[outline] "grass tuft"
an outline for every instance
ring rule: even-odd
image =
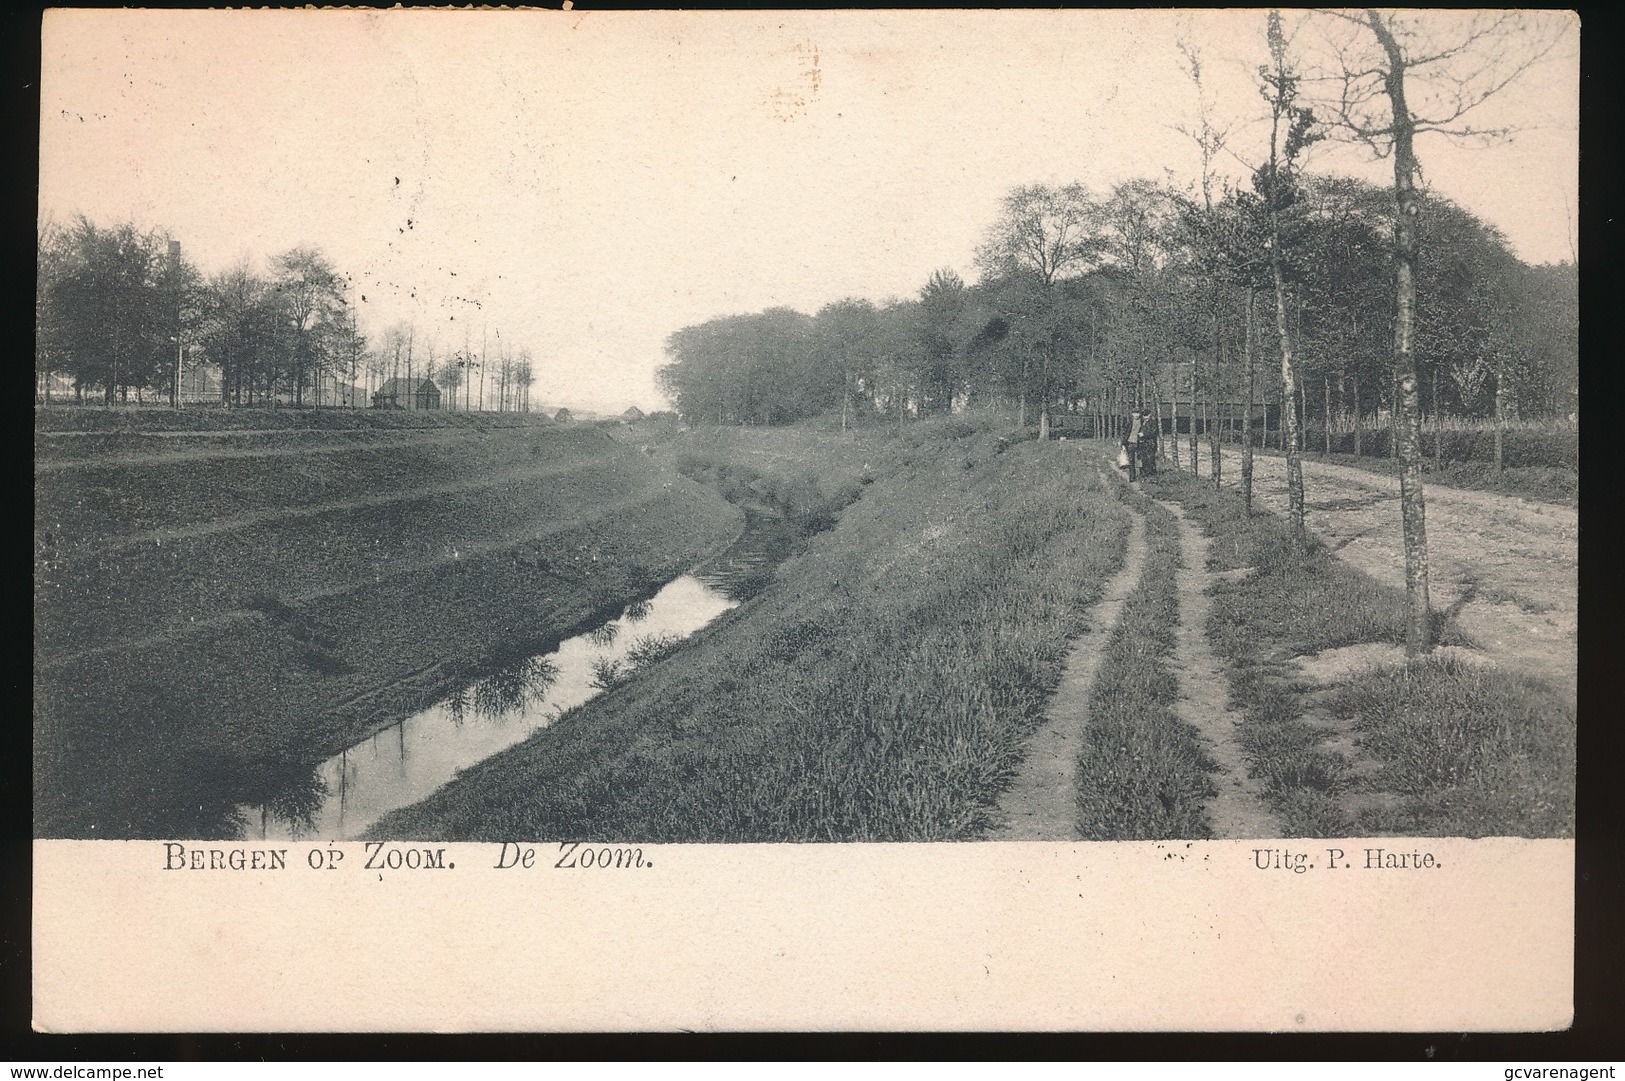
[[[1337,717],[1354,718],[1365,748],[1383,761],[1381,785],[1406,797],[1406,803],[1382,824],[1391,829],[1416,829],[1465,836],[1514,833],[1536,836],[1568,836],[1573,832],[1573,782],[1575,767],[1575,714],[1554,690],[1523,677],[1451,657],[1436,657],[1370,671],[1335,693],[1328,706]]]

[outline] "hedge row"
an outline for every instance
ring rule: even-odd
[[[1508,468],[1548,468],[1577,473],[1579,466],[1579,438],[1577,430],[1549,429],[1508,429],[1503,434],[1503,465]],[[1450,462],[1494,463],[1495,432],[1483,430],[1447,430],[1441,433],[1423,430],[1424,456]],[[1375,457],[1389,456],[1392,452],[1390,428],[1380,428],[1361,432],[1360,454]],[[1310,427],[1303,432],[1303,447],[1310,452],[1323,452],[1326,446],[1323,429]],[[1353,432],[1332,434],[1331,449],[1333,453],[1352,454],[1356,450]],[[1442,445],[1435,445],[1442,437]]]

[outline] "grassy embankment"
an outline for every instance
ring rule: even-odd
[[[495,418],[333,413],[343,430],[305,430],[313,414],[283,414],[295,427],[220,435],[158,436],[140,424],[189,414],[109,414],[115,429],[91,436],[37,437],[35,559],[36,832],[44,836],[209,836],[230,830],[238,802],[273,802],[286,779],[386,722],[422,706],[494,661],[574,632],[725,544],[740,529],[740,515],[711,490],[589,428],[559,428],[512,416]]]
[[[963,421],[937,421],[842,436],[803,428],[709,432],[681,448],[698,461],[731,462],[761,477],[794,477],[814,470],[819,493],[836,496],[866,474],[873,478],[832,528],[816,534],[755,599],[721,617],[664,658],[516,747],[471,768],[427,801],[388,816],[373,831],[379,837],[483,839],[513,838],[665,841],[922,840],[976,837],[988,824],[996,796],[1014,773],[1060,674],[1067,643],[1120,559],[1127,518],[1115,492],[1101,483],[1092,459],[1063,444],[1015,443]]]
[[[1079,761],[1079,825],[1083,837],[1096,840],[1199,838],[1211,835],[1203,805],[1214,792],[1209,775],[1215,767],[1192,728],[1176,716],[1179,683],[1170,666],[1179,607],[1175,575],[1182,561],[1178,523],[1171,513],[1124,485],[1121,497],[1145,516],[1147,554],[1141,580],[1126,601],[1120,622],[1109,637],[1090,699],[1090,716]]]
[[[1242,580],[1216,582],[1207,634],[1227,666],[1233,701],[1245,714],[1239,729],[1241,744],[1289,834],[1311,836],[1382,834],[1558,836],[1573,833],[1574,713],[1553,688],[1518,675],[1444,656],[1356,673],[1328,693],[1303,681],[1294,657],[1361,643],[1404,643],[1405,598],[1402,591],[1378,584],[1339,560],[1317,542],[1295,552],[1285,521],[1267,513],[1245,518],[1238,493],[1216,491],[1187,475],[1163,472],[1145,483],[1152,495],[1177,500],[1211,537],[1210,570],[1256,569]],[[1353,754],[1326,745],[1342,728],[1354,733]],[[1441,619],[1440,641],[1462,642],[1455,630]]]

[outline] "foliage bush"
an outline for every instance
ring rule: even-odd
[[[1508,428],[1503,433],[1503,465],[1508,468],[1548,468],[1577,473],[1579,468],[1579,434],[1577,429],[1559,428]],[[1428,428],[1423,431],[1423,452],[1430,461],[1437,457],[1448,463],[1493,463],[1495,432],[1487,429],[1447,429],[1441,433]],[[1362,431],[1361,452],[1363,456],[1386,457],[1392,454],[1391,429],[1384,427]],[[1303,434],[1303,447],[1309,453],[1323,453],[1326,446],[1324,428],[1308,427]],[[1353,432],[1334,432],[1330,447],[1333,454],[1354,454],[1355,442]]]
[[[844,481],[822,480],[811,471],[790,474],[768,473],[730,459],[722,452],[688,451],[677,456],[676,467],[680,473],[702,483],[714,484],[730,502],[760,504],[771,508],[792,522],[804,534],[819,533],[831,527],[842,510],[857,500],[866,486],[862,478]]]

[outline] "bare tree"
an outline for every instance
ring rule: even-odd
[[[1176,42],[1183,61],[1182,65],[1196,92],[1198,114],[1196,127],[1179,126],[1179,130],[1195,143],[1200,155],[1200,209],[1189,205],[1187,212],[1201,220],[1195,236],[1208,243],[1199,243],[1197,253],[1207,277],[1207,305],[1213,351],[1213,365],[1209,377],[1209,398],[1213,398],[1220,384],[1221,344],[1219,318],[1223,285],[1221,271],[1223,253],[1211,240],[1216,235],[1213,190],[1216,159],[1225,148],[1230,133],[1215,124],[1204,81],[1202,57],[1200,47],[1183,38]],[[1199,353],[1192,350],[1192,372],[1190,456],[1193,475],[1199,475],[1196,411]],[[1222,462],[1210,417],[1208,421],[1210,472],[1215,489],[1221,484]]]
[[[533,358],[528,348],[521,348],[515,371],[515,378],[519,391],[519,411],[526,413],[530,413],[530,389],[535,381]]]
[[[978,268],[988,277],[1006,277],[1025,271],[1037,274],[1046,288],[1067,272],[1081,272],[1089,268],[1105,248],[1099,229],[1099,210],[1087,188],[1077,182],[1057,189],[1041,185],[1014,188],[1003,200],[1000,213],[976,254]]]
[[[1506,128],[1475,126],[1466,118],[1478,106],[1510,85],[1556,46],[1572,23],[1569,14],[1523,12],[1404,13],[1367,11],[1322,13],[1330,59],[1317,81],[1325,87],[1338,133],[1367,145],[1377,157],[1393,159],[1395,203],[1394,255],[1396,415],[1397,453],[1400,464],[1402,522],[1408,603],[1407,654],[1427,653],[1433,646],[1422,470],[1422,423],[1415,353],[1417,222],[1421,209],[1415,139],[1424,133],[1480,143],[1505,138],[1512,132]]]
[[[1280,352],[1282,395],[1281,423],[1287,475],[1289,520],[1294,540],[1301,545],[1307,538],[1304,516],[1304,497],[1299,420],[1295,404],[1298,397],[1297,374],[1288,319],[1283,218],[1297,200],[1296,159],[1316,137],[1313,112],[1298,103],[1300,77],[1289,58],[1286,34],[1278,11],[1270,11],[1266,30],[1271,62],[1259,70],[1270,111],[1270,143],[1267,161],[1257,177],[1268,215],[1270,272],[1275,299],[1275,322]]]

